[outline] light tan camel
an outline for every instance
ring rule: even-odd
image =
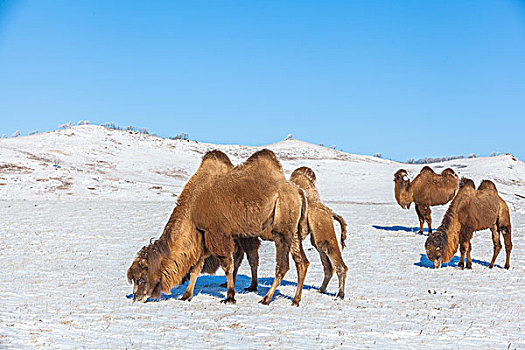
[[[308,201],[308,228],[312,245],[318,250],[324,269],[324,280],[319,290],[322,294],[325,290],[334,272],[334,267],[338,276],[339,282],[339,289],[337,297],[344,298],[345,292],[345,282],[348,269],[343,260],[341,252],[339,248],[335,230],[333,223],[334,218],[341,224],[341,245],[344,249],[346,236],[346,224],[343,218],[322,203],[317,190],[315,186],[316,176],[312,169],[305,167],[297,168],[291,175],[290,180],[305,191]],[[251,268],[252,276],[251,285],[244,290],[249,291],[256,291],[258,287],[257,271],[259,258],[258,251],[260,244],[259,238],[245,238],[236,240],[236,247],[234,255],[234,281],[245,252]],[[215,257],[211,256],[206,261],[203,271],[206,273],[214,273],[218,268],[218,263]],[[267,240],[272,240],[272,236],[268,234],[271,230],[267,228],[266,233],[260,237]]]

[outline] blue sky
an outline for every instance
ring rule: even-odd
[[[133,125],[164,136],[185,132],[193,139],[209,142],[260,145],[279,141],[291,132],[296,138],[363,154],[382,153],[384,157],[403,161],[409,158],[477,153],[488,156],[492,151],[509,152],[525,160],[525,2],[505,0],[485,1],[200,1],[0,1],[0,133],[11,134],[18,129],[24,134],[34,130],[45,131],[55,129],[59,123],[88,119],[93,123],[114,122],[122,126]]]

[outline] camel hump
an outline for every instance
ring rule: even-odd
[[[269,163],[274,165],[278,169],[282,170],[282,169],[281,165],[274,152],[268,149],[264,149],[259,151],[258,151],[251,155],[244,163],[244,165],[247,165],[255,163],[265,162],[265,161]]]
[[[447,168],[442,171],[441,175],[451,175],[457,177],[457,175],[454,171],[454,170],[450,168]]]
[[[227,155],[223,152],[219,150],[214,150],[206,152],[202,159],[202,162],[206,161],[211,159],[220,161],[224,163],[233,167],[233,165],[231,161]]]
[[[427,172],[434,173],[435,173],[429,166],[425,166],[421,169],[420,174],[423,173]]]
[[[460,181],[459,188],[467,187],[471,187],[471,188],[475,189],[475,184],[473,180],[463,177],[462,177]]]
[[[262,159],[269,159],[274,161],[279,162],[274,152],[268,149],[264,149],[254,153],[247,159],[246,163],[253,162]]]
[[[294,170],[291,175],[290,178],[292,180],[300,176],[303,176],[309,179],[311,183],[315,184],[316,180],[316,176],[315,173],[311,168],[307,167],[303,166],[305,167],[301,167]]]
[[[493,190],[497,192],[496,186],[495,185],[492,181],[488,180],[483,180],[479,186],[478,185],[478,190],[489,190],[487,189]]]

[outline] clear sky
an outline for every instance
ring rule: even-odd
[[[409,158],[432,157],[476,153],[486,156],[493,151],[510,152],[525,161],[525,2],[516,0],[364,1],[32,1],[0,1],[0,133],[10,135],[18,129],[24,134],[34,130],[45,131],[56,129],[59,123],[89,119],[93,123],[114,122],[122,126],[135,125],[164,136],[185,132],[193,139],[206,142],[263,145],[281,140],[291,133],[296,138],[361,154],[382,153],[384,157],[404,161]]]

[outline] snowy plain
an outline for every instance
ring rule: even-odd
[[[510,270],[503,270],[504,252],[499,255],[495,269],[486,268],[493,253],[489,230],[476,233],[473,240],[473,270],[457,269],[458,254],[447,267],[436,270],[426,258],[424,248],[426,236],[417,234],[418,220],[414,210],[404,211],[394,201],[392,176],[398,168],[406,168],[413,178],[423,166],[404,164],[368,156],[350,154],[296,140],[287,140],[266,146],[276,152],[288,176],[297,167],[305,165],[315,170],[322,200],[346,219],[348,226],[347,246],[342,255],[349,268],[345,300],[335,300],[338,279],[333,278],[326,295],[316,292],[324,277],[319,257],[306,238],[304,244],[310,263],[300,308],[291,306],[297,276],[293,264],[269,307],[258,304],[273,280],[276,252],[272,243],[264,242],[260,250],[259,289],[258,293],[241,293],[251,280],[246,260],[239,271],[235,306],[218,303],[225,296],[224,275],[200,276],[192,302],[180,301],[185,285],[174,288],[158,302],[132,303],[125,273],[139,249],[160,234],[186,181],[196,169],[204,152],[213,149],[221,149],[237,164],[259,148],[236,145],[218,145],[160,138],[133,132],[112,130],[97,126],[78,126],[73,128],[24,137],[0,140],[0,263],[4,270],[0,277],[0,348],[185,348],[191,346],[206,348],[444,348],[508,349],[525,348],[525,252],[522,233],[525,228],[525,164],[511,155],[450,161],[432,165],[435,171],[451,166],[459,175],[472,178],[477,184],[483,179],[492,179],[511,210],[514,246]],[[433,227],[438,226],[447,206],[433,207]]]

